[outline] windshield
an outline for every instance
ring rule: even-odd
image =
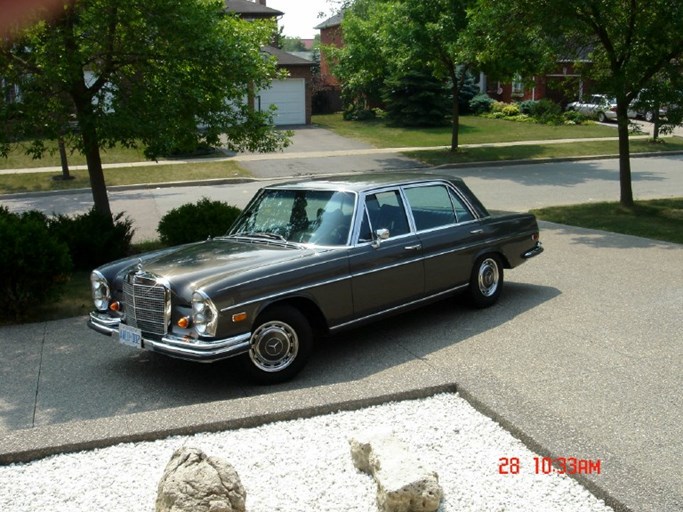
[[[272,238],[290,242],[332,246],[348,244],[355,201],[355,195],[350,192],[307,190],[291,190],[265,189],[242,214],[228,234],[232,236],[247,236]]]

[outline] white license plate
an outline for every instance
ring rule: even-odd
[[[141,330],[137,328],[124,324],[119,324],[118,337],[118,341],[123,344],[129,346],[137,348],[142,348],[142,337]]]

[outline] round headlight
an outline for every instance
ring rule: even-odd
[[[107,311],[111,298],[110,290],[108,282],[101,273],[97,271],[93,271],[90,276],[92,296],[95,307],[98,311]]]
[[[192,297],[192,324],[200,335],[215,336],[218,316],[217,310],[214,304],[203,292],[195,291]]]

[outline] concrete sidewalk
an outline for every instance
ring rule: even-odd
[[[108,169],[123,168],[146,167],[158,165],[183,165],[197,163],[234,161],[242,163],[272,161],[280,162],[289,160],[327,158],[351,158],[359,156],[397,154],[411,152],[445,150],[450,146],[376,148],[372,147],[337,149],[317,149],[310,145],[300,151],[297,145],[297,151],[288,150],[278,153],[250,154],[237,154],[229,156],[225,156],[189,159],[175,159],[152,161],[117,163],[103,164],[103,168]],[[617,141],[618,137],[604,137],[596,138],[518,141],[498,143],[462,144],[458,147],[464,149],[494,147],[511,147],[529,145],[550,145],[599,141]],[[58,166],[41,167],[0,170],[0,175],[35,173],[59,173],[63,170]],[[68,167],[72,171],[87,170],[87,165],[75,165]],[[646,139],[647,135],[630,137],[632,139]]]

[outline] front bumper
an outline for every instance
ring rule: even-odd
[[[156,340],[143,337],[141,348],[160,353],[176,358],[193,361],[206,362],[211,362],[229,358],[248,352],[250,344],[251,333],[247,332],[233,337],[208,342],[172,335],[165,335],[160,340]],[[97,332],[108,335],[118,335],[120,320],[96,312],[92,312],[88,321],[88,326]]]

